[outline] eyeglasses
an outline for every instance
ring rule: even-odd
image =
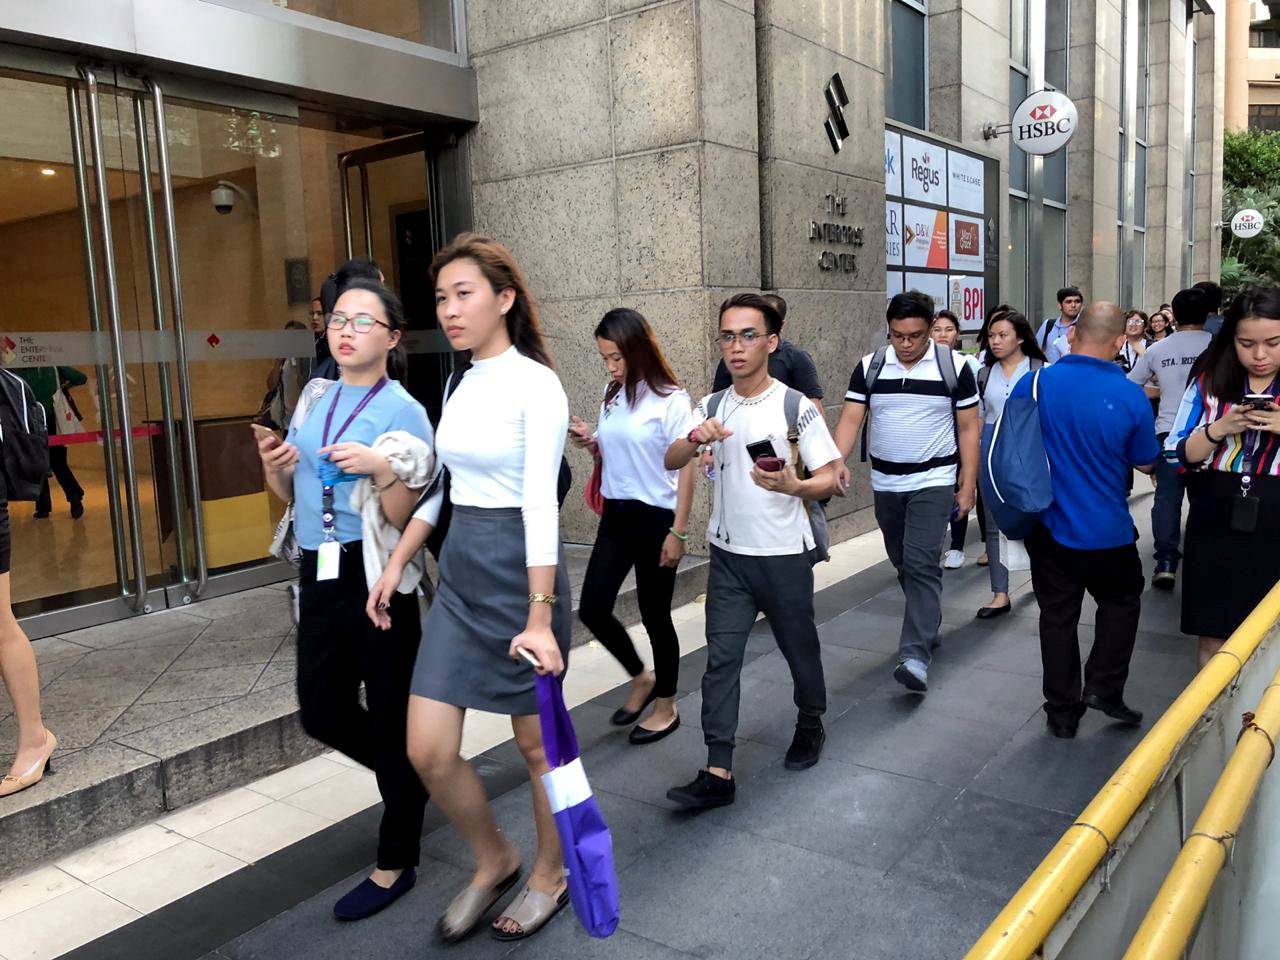
[[[369,315],[361,314],[349,317],[335,312],[328,315],[326,322],[329,329],[336,330],[343,330],[349,322],[357,333],[365,334],[371,331],[376,324],[390,329],[389,324],[378,320]]]
[[[721,343],[726,346],[730,346],[740,339],[745,345],[750,346],[770,335],[754,329],[748,329],[737,333],[728,330],[713,337],[713,342]]]
[[[892,341],[902,343],[918,343],[925,339],[928,335],[928,331],[922,331],[904,334],[891,331],[889,335]]]

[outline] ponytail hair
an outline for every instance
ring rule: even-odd
[[[408,359],[403,340],[407,327],[402,303],[395,293],[378,281],[364,278],[350,280],[342,289],[342,294],[352,290],[361,290],[374,294],[380,300],[390,331],[401,333],[401,339],[388,351],[387,362],[387,375],[389,379],[404,382],[408,373]]]
[[[555,369],[540,327],[536,303],[530,292],[526,278],[508,247],[493,238],[469,232],[457,236],[433,258],[430,271],[434,285],[442,269],[456,260],[468,260],[474,263],[485,276],[496,295],[510,288],[516,294],[512,306],[505,316],[509,339],[520,353],[546,366]]]

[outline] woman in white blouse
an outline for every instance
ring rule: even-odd
[[[983,368],[978,375],[978,384],[983,416],[983,450],[987,449],[994,426],[1003,411],[1005,403],[1017,382],[1026,374],[1042,367],[1047,361],[1031,327],[1024,315],[1015,310],[993,319],[988,331],[988,347]],[[986,550],[993,593],[992,601],[977,612],[977,619],[990,619],[1010,612],[1009,574],[1000,552],[1000,532],[992,514],[986,511]]]
[[[547,773],[532,667],[521,654],[536,658],[538,673],[560,674],[565,668],[571,632],[571,597],[559,534],[557,484],[568,424],[568,403],[545,347],[525,278],[507,248],[490,238],[463,233],[437,255],[432,264],[439,324],[455,349],[469,353],[469,367],[446,399],[436,433],[437,457],[448,471],[451,517],[441,553],[439,590],[426,617],[411,689],[408,722],[408,756],[433,797],[465,839],[477,862],[471,882],[452,902],[438,922],[438,935],[448,944],[466,937],[521,877],[521,854],[497,827],[481,781],[460,753],[466,709],[507,714],[530,775],[538,851],[525,885],[493,924],[492,936],[500,940],[520,940],[538,931],[568,900],[559,837],[540,775]],[[368,614],[381,625],[404,563],[419,550],[441,517],[443,494],[439,488],[413,515],[385,574],[369,595]]]
[[[678,471],[665,469],[665,450],[696,427],[689,394],[680,388],[645,318],[634,309],[618,308],[607,312],[595,330],[596,343],[609,376],[594,435],[589,424],[574,417],[570,435],[576,446],[592,450],[600,460],[603,514],[581,591],[580,619],[633,677],[629,699],[611,717],[614,726],[634,725],[650,702],[655,703],[651,715],[631,730],[629,740],[636,744],[654,743],[680,726],[675,704],[679,666],[679,641],[670,615],[677,568],[688,538],[686,530],[694,489],[693,463]],[[622,581],[634,566],[640,615],[653,650],[654,670],[646,670],[625,628],[612,613]]]

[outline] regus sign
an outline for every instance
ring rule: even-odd
[[[1026,153],[1036,155],[1052,154],[1066,145],[1073,136],[1077,126],[1078,114],[1074,103],[1063,94],[1056,91],[1044,90],[1032,94],[1022,101],[1014,112],[1011,123],[1011,133],[1015,144]]]

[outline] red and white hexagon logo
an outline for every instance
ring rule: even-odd
[[[1030,113],[1032,120],[1047,120],[1052,118],[1057,112],[1056,108],[1051,105],[1043,105],[1032,109]]]

